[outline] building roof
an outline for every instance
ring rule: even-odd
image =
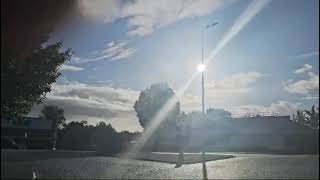
[[[52,127],[52,121],[50,120],[45,119],[41,118],[27,117],[26,118],[23,123],[19,124],[15,124],[11,119],[11,121],[6,119],[1,119],[1,128],[18,128],[35,129],[50,130]]]

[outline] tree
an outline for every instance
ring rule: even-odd
[[[169,132],[173,132],[175,130],[177,117],[180,113],[180,104],[178,99],[169,110],[165,110],[165,112],[161,112],[162,108],[171,100],[176,100],[175,94],[173,90],[165,83],[157,83],[159,84],[154,84],[145,90],[141,91],[138,100],[135,102],[134,107],[141,126],[146,130],[151,123],[153,123],[154,117],[159,113],[165,113],[163,118],[159,123],[157,127],[153,132],[147,143],[147,149],[151,147],[154,151],[159,149],[159,142],[163,135]],[[169,133],[172,134],[174,133]]]
[[[304,112],[301,110],[297,110],[297,113],[295,117],[296,117],[295,121],[300,124],[301,124],[305,125],[306,123]]]
[[[78,7],[77,0],[65,0],[61,1],[51,0],[46,1],[36,0],[29,1],[11,0],[6,1],[1,1],[1,112],[2,118],[7,118],[14,119],[21,118],[28,113],[31,107],[34,103],[39,102],[50,89],[50,84],[52,84],[59,75],[56,70],[60,65],[70,58],[70,51],[60,52],[62,43],[58,43],[47,47],[42,47],[43,43],[47,42],[52,32],[63,25],[74,16]]]
[[[95,150],[95,147],[93,146],[92,137],[95,127],[91,125],[88,125],[87,121],[74,122],[74,121],[64,125],[63,129],[60,130],[60,136],[59,136],[57,145],[60,149],[77,150]]]
[[[63,109],[58,107],[59,106],[51,105],[47,105],[46,107],[45,105],[41,112],[42,116],[41,114],[40,116],[48,120],[52,120],[53,122],[53,127],[54,129],[61,128],[65,123],[64,111]]]
[[[122,150],[123,140],[121,135],[117,133],[115,129],[109,124],[107,125],[103,122],[99,122],[95,128],[95,131],[93,135],[93,140],[97,147],[97,151],[100,153],[114,154]]]
[[[297,122],[297,123],[305,125],[311,127],[313,129],[319,129],[319,107],[317,108],[314,106],[312,106],[311,110],[298,110],[296,115],[293,115],[293,121]]]
[[[175,95],[174,91],[165,83],[157,83],[159,84],[154,84],[149,88],[145,90],[141,91],[141,92],[137,101],[135,102],[134,107],[135,110],[141,126],[145,128],[150,124],[152,120],[155,116],[164,106],[171,98],[176,98]],[[178,100],[167,114],[164,120],[162,121],[167,123],[162,123],[162,124],[166,124],[175,125],[175,122],[177,117],[180,113],[180,103]]]
[[[53,140],[53,149],[57,148],[56,147],[57,135],[57,131],[59,127],[61,128],[65,123],[64,111],[63,109],[58,107],[59,106],[48,105],[50,106],[44,106],[44,107],[41,112],[42,113],[41,117],[43,117],[48,120],[51,120],[52,122]]]
[[[1,111],[2,117],[14,119],[20,119],[28,114],[34,103],[41,103],[44,98],[46,93],[50,92],[51,88],[51,84],[55,82],[60,75],[59,68],[60,66],[71,58],[71,53],[70,49],[61,53],[62,43],[58,41],[58,43],[34,50],[32,54],[26,57],[23,62],[20,62],[15,59],[5,59],[8,63],[5,69],[0,70],[6,75],[1,81]]]
[[[319,109],[318,107],[316,111],[316,107],[313,105],[311,109],[311,111],[305,110],[304,113],[305,111],[305,116],[306,122],[308,125],[314,129],[319,129]]]

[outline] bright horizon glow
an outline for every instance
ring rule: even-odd
[[[206,69],[206,65],[204,64],[198,64],[197,69],[198,72],[204,72]]]

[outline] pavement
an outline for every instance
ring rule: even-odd
[[[189,164],[185,164],[178,168],[174,168],[174,164],[146,161],[121,159],[113,157],[74,157],[72,158],[60,158],[19,161],[1,161],[1,178],[7,179],[12,178],[31,179],[34,174],[39,179],[47,178],[62,179],[113,179],[119,178],[131,179],[202,179],[202,167],[201,163]],[[209,179],[319,179],[319,155],[281,155],[259,154],[232,154],[235,158],[207,162],[206,165]]]

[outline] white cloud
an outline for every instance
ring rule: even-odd
[[[96,51],[92,53],[93,56],[89,58],[84,58],[76,57],[72,59],[72,62],[75,63],[82,63],[93,62],[107,59],[109,61],[115,61],[128,59],[131,56],[135,54],[137,50],[135,48],[131,48],[127,47],[128,43],[128,41],[112,41],[106,45],[104,49]]]
[[[78,67],[69,65],[65,65],[65,64],[61,66],[60,70],[63,71],[81,71],[84,69],[82,67]]]
[[[227,105],[232,106],[241,103],[241,99],[246,98],[252,91],[256,82],[263,77],[263,74],[256,72],[249,72],[245,73],[239,73],[228,76],[220,80],[216,80],[209,82],[205,84],[205,101],[207,106],[217,107],[226,109]],[[189,112],[195,110],[200,110],[201,102],[201,98],[198,96],[190,94],[185,94],[181,99],[181,107],[183,111]]]
[[[219,0],[199,0],[195,1],[189,0],[160,0],[156,1],[144,0],[139,0],[132,2],[125,5],[122,11],[122,17],[128,17],[128,26],[130,29],[128,33],[129,35],[138,36],[144,36],[152,33],[155,29],[160,28],[178,21],[183,19],[202,16],[208,15],[223,4],[223,1]]]
[[[313,57],[319,56],[319,51],[313,51],[315,52],[304,53],[291,57],[294,59],[303,59]]]
[[[138,98],[139,92],[128,89],[114,88],[107,85],[91,85],[80,83],[73,83],[64,85],[54,84],[51,93],[48,94],[44,104],[34,106],[30,115],[33,116],[37,116],[44,105],[53,104],[63,108],[65,111],[67,121],[74,121],[87,120],[91,124],[95,124],[100,121],[105,121],[112,124],[117,130],[129,130],[134,131],[142,129],[139,124],[138,120],[133,108],[134,101]]]
[[[133,36],[144,36],[152,33],[156,29],[163,27],[176,22],[180,20],[194,17],[198,17],[207,15],[211,13],[218,8],[227,2],[220,0],[159,0],[155,1],[145,0],[121,1],[114,0],[106,1],[98,1],[100,0],[89,1],[83,0],[80,4],[81,11],[82,11],[84,16],[94,17],[96,19],[103,19],[104,23],[108,23],[118,19],[125,19],[129,28],[128,35]]]
[[[90,18],[90,20],[96,20],[103,21],[106,23],[111,22],[119,18],[121,9],[121,1],[119,0],[79,0],[78,2],[80,13],[85,17]]]
[[[319,96],[305,96],[307,97],[303,97],[302,99],[307,100],[319,100]]]
[[[249,86],[257,81],[257,80],[263,76],[261,73],[257,72],[249,72],[245,73],[239,73],[228,76],[220,80],[216,81],[212,81],[206,86],[210,89],[211,88],[226,90],[231,89],[231,90],[236,89],[243,89],[244,87],[245,91],[247,91]]]
[[[308,64],[304,64],[304,66],[300,68],[295,71],[295,74],[301,74],[306,72],[312,69],[312,65]]]
[[[284,90],[290,93],[297,94],[301,94],[305,95],[316,92],[319,92],[319,75],[317,75],[311,72],[309,72],[308,75],[309,75],[309,79],[301,80],[294,82],[288,82],[284,83]]]
[[[252,89],[253,88],[253,84],[257,82],[263,76],[261,73],[257,72],[249,72],[245,73],[239,73],[228,76],[220,80],[211,81],[205,85],[206,87],[206,96],[209,98],[219,99],[226,98],[233,98],[237,96],[242,96],[249,93]]]

